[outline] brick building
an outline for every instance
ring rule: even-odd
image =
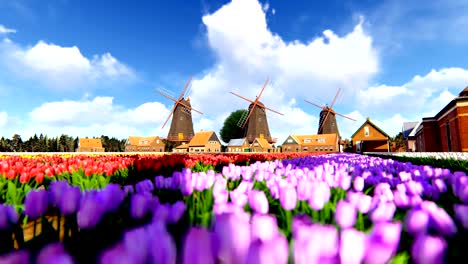
[[[468,152],[468,86],[462,92],[442,109],[436,116],[432,117],[423,118],[421,124],[416,129],[416,150],[419,152]]]
[[[188,151],[188,152],[193,153],[217,153],[221,152],[221,144],[215,132],[213,131],[201,131],[197,133],[193,136],[193,137],[188,144]],[[184,148],[180,146],[175,149],[181,150]],[[186,148],[187,146],[183,146]]]

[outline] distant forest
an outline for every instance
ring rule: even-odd
[[[74,138],[70,136],[62,134],[60,137],[47,137],[47,135],[40,134],[39,136],[35,135],[24,141],[19,134],[15,134],[11,139],[2,137],[0,140],[0,152],[74,152],[78,147],[79,139],[78,137]],[[119,140],[113,137],[111,138],[103,135],[100,137],[103,146],[106,152],[125,152],[125,147],[126,139]]]

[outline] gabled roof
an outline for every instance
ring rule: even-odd
[[[361,125],[351,137],[351,139],[356,135],[358,131],[359,131],[367,124],[368,124],[372,126],[378,131],[382,134],[387,137],[391,137],[376,125],[372,122],[371,123],[370,118],[367,118],[365,122]]]
[[[245,144],[246,140],[246,138],[242,138],[238,139],[231,139],[229,142],[227,146],[243,146]]]
[[[80,138],[79,141],[79,147],[82,148],[102,148],[102,143],[100,138]]]
[[[418,122],[416,126],[412,129],[408,136],[408,137],[412,137],[416,136],[416,131],[417,133],[418,128],[422,123],[422,121],[421,121],[419,122]]]
[[[189,147],[189,145],[187,144],[182,144],[174,148],[177,149],[188,149]]]
[[[414,128],[420,123],[418,122],[404,122],[403,125],[403,129],[402,134],[403,132],[403,137],[406,139]]]
[[[188,145],[191,147],[194,146],[203,146],[207,144],[210,139],[214,140],[219,142],[219,141],[214,131],[199,131],[201,132],[197,132],[189,143]],[[214,138],[213,136],[214,134]]]
[[[128,140],[129,145],[136,146],[149,146],[156,140],[161,138],[157,136],[139,137],[141,136],[130,136],[129,135]],[[148,141],[148,143],[142,142],[140,141]]]
[[[252,144],[255,142],[258,142],[259,144],[262,148],[266,148],[268,149],[272,148],[272,147],[265,138],[255,138],[255,139]]]
[[[297,135],[291,134],[285,139],[285,140],[283,144],[292,144],[287,142],[289,138],[290,138],[296,142],[293,143],[298,144],[300,144],[300,140],[295,136]]]

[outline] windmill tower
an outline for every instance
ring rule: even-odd
[[[183,90],[177,99],[170,95],[170,92],[164,89],[158,89],[157,92],[169,99],[175,102],[173,107],[169,115],[161,128],[165,128],[164,127],[172,115],[172,119],[167,139],[168,142],[189,142],[194,135],[193,123],[192,119],[192,115],[191,110],[203,115],[203,113],[191,107],[190,98],[187,97],[187,88],[188,88],[192,78],[190,77]]]
[[[338,126],[338,124],[336,120],[336,115],[346,118],[353,121],[357,121],[356,120],[344,115],[340,114],[333,110],[333,107],[342,89],[340,88],[337,92],[334,98],[330,107],[328,105],[324,106],[321,106],[312,102],[305,100],[305,102],[309,103],[321,109],[319,121],[319,125],[317,134],[337,134],[339,138],[340,136]]]
[[[284,115],[283,114],[265,106],[264,104],[259,101],[264,90],[268,84],[269,80],[267,79],[260,93],[256,98],[255,101],[253,101],[238,94],[231,92],[230,93],[243,99],[250,102],[248,112],[242,115],[238,123],[238,126],[244,129],[247,124],[246,135],[247,140],[251,143],[257,138],[264,138],[271,144],[277,141],[271,137],[267,120],[266,111],[267,110],[271,111],[280,115]]]

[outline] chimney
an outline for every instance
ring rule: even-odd
[[[370,121],[370,117],[367,117],[366,120],[369,121]]]

